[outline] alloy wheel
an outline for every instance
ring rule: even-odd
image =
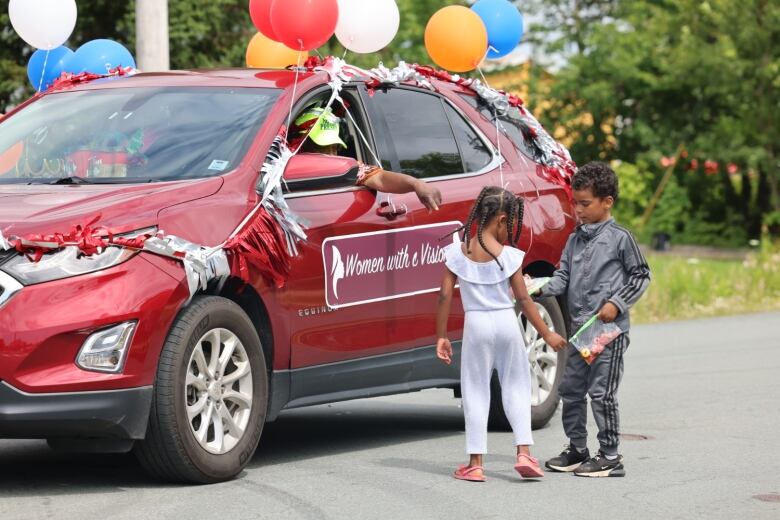
[[[521,313],[517,317],[523,332],[531,373],[532,406],[538,406],[548,398],[555,382],[558,368],[558,353],[553,350]],[[536,306],[542,319],[551,331],[556,331],[552,318],[546,308],[537,301]]]
[[[245,347],[237,336],[229,330],[222,328],[216,328],[205,333],[197,342],[188,362],[185,386],[187,420],[191,431],[200,446],[210,453],[220,455],[228,452],[235,447],[244,435],[251,415],[253,396],[253,384],[252,371]]]

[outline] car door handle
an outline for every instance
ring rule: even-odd
[[[408,211],[408,207],[404,204],[397,206],[393,203],[386,201],[380,202],[380,207],[376,211],[377,215],[383,217],[387,218],[389,220],[395,220],[398,216],[405,215]]]

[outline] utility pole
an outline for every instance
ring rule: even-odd
[[[136,0],[136,55],[138,68],[143,72],[166,71],[170,69],[168,20],[168,0]]]

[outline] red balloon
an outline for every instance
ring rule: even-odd
[[[271,23],[279,40],[291,49],[306,51],[315,49],[325,44],[335,31],[338,20],[338,5],[337,0],[272,0],[270,12]]]
[[[265,36],[275,41],[280,41],[276,35],[270,20],[270,11],[273,0],[250,0],[249,7],[250,16],[255,27]]]

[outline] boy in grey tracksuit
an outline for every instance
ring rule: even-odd
[[[650,282],[650,273],[648,265],[631,233],[616,224],[611,215],[611,208],[618,195],[618,180],[613,170],[603,163],[589,163],[579,169],[572,180],[573,194],[577,214],[581,223],[570,236],[561,257],[560,267],[542,291],[545,296],[566,295],[572,331],[578,330],[588,319],[597,314],[602,321],[616,323],[624,332],[604,349],[592,365],[588,365],[573,346],[569,346],[568,357],[560,390],[563,403],[562,420],[569,444],[565,451],[545,464],[550,470],[572,472],[579,476],[625,476],[622,458],[618,453],[619,423],[617,391],[623,372],[623,356],[629,344],[629,309],[643,294]],[[587,447],[587,407],[586,394],[590,397],[592,411],[598,428],[599,454],[590,459]]]

